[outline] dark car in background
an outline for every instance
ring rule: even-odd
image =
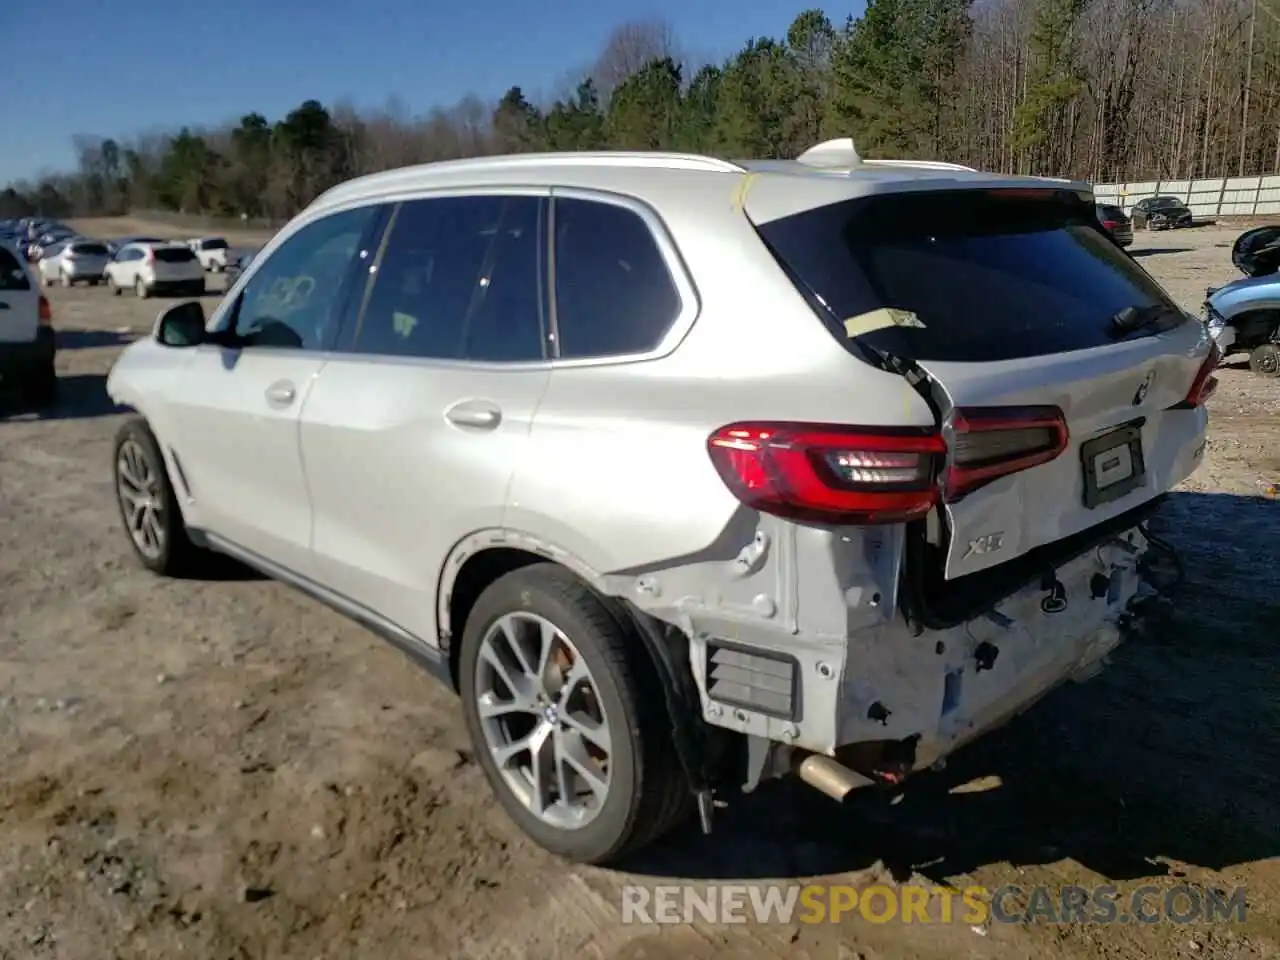
[[[1119,246],[1128,248],[1133,242],[1134,238],[1132,221],[1119,206],[1107,203],[1096,203],[1096,215],[1101,225]]]
[[[1131,213],[1132,224],[1134,228],[1156,230],[1188,227],[1192,225],[1193,216],[1189,207],[1182,201],[1174,197],[1166,196],[1157,196],[1142,199],[1135,204]]]

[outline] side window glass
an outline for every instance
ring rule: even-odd
[[[302,349],[325,349],[333,339],[342,304],[337,303],[351,262],[359,255],[361,241],[381,208],[372,206],[334,213],[301,229],[281,245],[247,282],[235,309],[234,332],[243,346],[292,347]]]
[[[475,196],[426,199],[404,202],[394,216],[353,347],[356,353],[439,359],[516,362],[544,359],[544,327],[540,278],[542,201],[534,197]]]
[[[635,211],[614,204],[571,198],[555,199],[555,289],[558,338],[561,358],[598,357],[642,353],[657,347],[682,309],[679,294],[649,226]]]
[[[30,290],[30,283],[25,272],[15,256],[4,247],[0,245],[0,291],[6,291],[17,292]]]

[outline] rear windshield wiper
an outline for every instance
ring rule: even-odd
[[[1122,337],[1139,330],[1157,327],[1160,332],[1179,326],[1185,319],[1185,315],[1178,308],[1165,304],[1152,304],[1143,306],[1126,306],[1110,318],[1109,332],[1116,337]]]

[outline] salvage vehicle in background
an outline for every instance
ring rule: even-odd
[[[1248,355],[1250,369],[1257,374],[1269,377],[1280,377],[1280,274],[1241,278],[1224,286],[1208,288],[1204,307],[1206,323],[1224,357]]]
[[[1168,196],[1147,197],[1137,202],[1131,210],[1132,225],[1136,229],[1160,230],[1191,226],[1193,221],[1192,211],[1180,199]]]
[[[920,164],[864,165],[850,140],[822,143],[795,160],[742,162],[674,153],[573,153],[478,157],[376,173],[329,189],[274,237],[207,318],[200,302],[179,303],[159,316],[152,336],[124,349],[107,377],[108,395],[134,411],[116,437],[112,473],[124,533],[142,565],[164,576],[198,568],[211,551],[230,555],[333,606],[397,645],[459,692],[476,759],[507,814],[538,844],[573,861],[608,862],[657,839],[695,809],[710,831],[715,800],[790,772],[836,799],[873,784],[894,785],[1026,709],[1056,685],[1097,673],[1154,590],[1165,547],[1145,529],[1166,494],[1201,463],[1218,353],[1204,329],[1103,232],[1089,185]]]

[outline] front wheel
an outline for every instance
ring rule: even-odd
[[[179,575],[192,569],[203,554],[187,536],[184,521],[158,443],[144,419],[134,417],[121,426],[115,439],[113,479],[121,517],[135,554],[146,568],[160,575]]]
[[[1250,355],[1250,369],[1256,374],[1268,377],[1280,377],[1280,345],[1268,343],[1255,348]]]
[[[505,811],[530,838],[552,853],[573,861],[596,864],[611,861],[660,837],[688,813],[691,798],[686,779],[674,758],[658,679],[642,643],[591,588],[561,566],[542,562],[506,574],[483,591],[469,616],[461,640],[459,674],[464,714],[479,762]]]

